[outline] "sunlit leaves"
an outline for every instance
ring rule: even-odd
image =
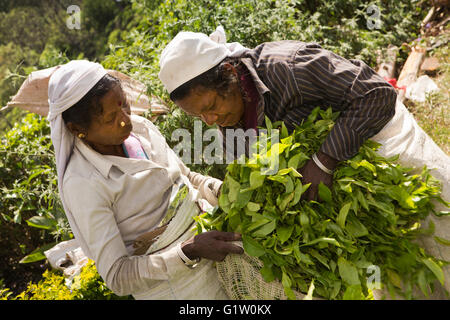
[[[304,165],[326,137],[337,114],[333,114],[330,109],[324,111],[317,108],[310,115],[305,122],[288,135],[281,124],[272,123],[266,118],[266,125],[273,131],[281,126],[281,143],[275,144],[268,149],[272,156],[277,155],[280,165],[278,170],[268,175],[260,169],[264,164],[259,160],[267,156],[265,148],[260,157],[239,165],[230,163],[219,201],[220,207],[208,228],[229,231],[242,232],[245,252],[252,256],[259,257],[265,264],[260,271],[265,281],[280,281],[288,298],[294,298],[293,288],[306,294],[331,299],[367,299],[373,296],[367,281],[369,267],[376,266],[379,273],[377,283],[385,286],[391,294],[412,298],[412,286],[417,286],[423,292],[430,294],[435,280],[443,281],[442,262],[428,255],[413,241],[421,232],[420,223],[433,209],[431,198],[440,199],[437,181],[424,169],[420,175],[409,175],[410,169],[402,167],[395,163],[395,158],[385,159],[374,152],[379,145],[369,139],[352,159],[342,162],[334,172],[334,183],[331,189],[321,183],[318,187],[320,202],[300,199],[310,184],[303,184],[298,165]],[[447,239],[435,237],[438,243],[448,243]]]

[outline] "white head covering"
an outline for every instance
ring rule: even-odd
[[[227,44],[225,32],[221,25],[208,38],[207,34],[191,32],[179,32],[172,41],[166,46],[161,55],[159,77],[167,90],[170,93],[178,87],[183,84],[215,66],[227,57],[237,57],[243,54],[247,49],[237,42]]]
[[[58,179],[58,186],[64,209],[74,235],[79,242],[85,254],[90,257],[90,253],[83,238],[82,237],[70,211],[64,202],[62,186],[65,170],[73,149],[75,138],[66,126],[62,117],[62,113],[71,107],[76,103],[87,93],[92,89],[95,85],[107,72],[100,64],[82,60],[75,60],[61,66],[51,75],[48,88],[48,97],[49,107],[48,120],[50,121],[51,137],[54,146]]]

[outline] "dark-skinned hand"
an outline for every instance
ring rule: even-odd
[[[318,194],[318,187],[321,182],[327,186],[327,187],[331,188],[333,181],[333,176],[325,172],[315,164],[315,162],[311,159],[298,171],[302,176],[302,184],[306,184],[311,183],[310,187],[308,188],[302,196],[302,199],[309,200],[320,200]],[[324,153],[318,151],[317,154],[318,159],[320,160],[325,167],[333,171],[338,162],[337,160],[332,158]]]
[[[240,247],[232,243],[232,241],[237,241],[242,239],[240,234],[231,232],[223,232],[214,230],[199,234],[182,243],[181,247],[183,252],[189,259],[193,260],[197,258],[203,258],[216,261],[223,261],[228,253],[232,253],[237,254],[241,254],[245,251]]]

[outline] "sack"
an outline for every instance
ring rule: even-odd
[[[134,293],[133,297],[138,300],[154,300],[179,299],[188,300],[192,299],[201,300],[223,300],[228,298],[218,278],[213,260],[202,259],[193,270],[187,266],[182,272],[178,272],[174,277],[169,280],[156,281],[154,286],[144,292]],[[189,191],[187,195],[177,208],[177,212],[170,221],[165,230],[150,246],[145,254],[153,254],[163,252],[175,247],[179,243],[187,240],[195,235],[195,226],[193,217],[200,213],[199,208],[208,209],[204,206],[212,207],[203,199],[201,199],[199,191],[193,188],[189,180],[184,176],[182,176],[185,185],[189,187]]]
[[[7,107],[17,107],[43,116],[47,116],[49,110],[48,99],[48,86],[49,80],[52,75],[60,66],[53,67],[32,72],[23,83],[14,97],[7,103]],[[169,107],[159,98],[153,95],[149,96],[145,95],[146,90],[146,86],[142,83],[120,72],[113,70],[106,70],[109,74],[121,80],[121,84],[130,104],[132,114],[141,114],[150,108],[152,115],[152,121],[154,121],[158,115],[169,113]]]
[[[283,287],[280,281],[276,280],[269,283],[265,282],[259,270],[264,266],[261,260],[244,253],[240,255],[234,254],[228,254],[223,262],[217,262],[216,266],[219,279],[230,299],[237,300],[288,300]],[[293,291],[298,300],[304,299],[306,295],[297,291]],[[315,298],[312,300],[319,300],[321,299]],[[241,247],[243,242],[239,242]]]

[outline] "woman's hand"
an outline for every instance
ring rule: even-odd
[[[316,164],[311,158],[298,172],[303,176],[302,181],[303,184],[311,183],[310,187],[307,190],[302,196],[302,199],[311,200],[318,200],[318,186],[320,182],[324,183],[327,187],[331,188],[333,181],[333,176],[325,172],[320,168]],[[338,161],[319,151],[318,150],[317,156],[319,160],[324,166],[330,170],[334,170],[338,162]]]
[[[203,258],[216,261],[223,261],[228,253],[240,254],[244,253],[244,249],[230,242],[241,240],[241,234],[230,232],[210,231],[195,236],[181,244],[181,248],[183,252],[189,259],[193,260],[197,258]]]

